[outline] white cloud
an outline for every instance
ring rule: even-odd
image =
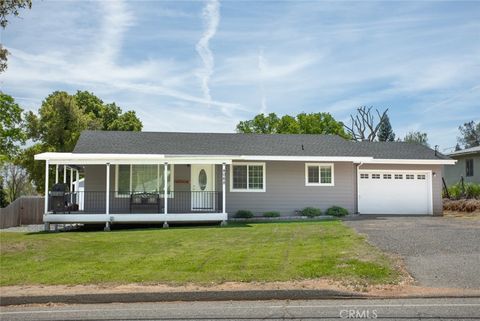
[[[211,101],[211,97],[209,85],[210,78],[213,73],[214,65],[214,56],[209,46],[209,42],[214,36],[219,25],[220,17],[219,7],[220,7],[219,1],[215,0],[210,0],[205,6],[202,12],[202,16],[205,26],[204,32],[197,44],[196,49],[203,62],[204,67],[196,72],[201,82],[201,86],[205,100]]]

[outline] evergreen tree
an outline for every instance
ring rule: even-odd
[[[385,115],[385,117],[382,122],[379,129],[378,137],[379,141],[394,141],[395,139],[395,134],[393,131],[388,115]]]

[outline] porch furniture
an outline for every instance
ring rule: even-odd
[[[68,194],[69,190],[67,184],[58,183],[54,185],[53,184],[50,194],[52,202],[52,207],[53,213],[62,212],[69,212],[68,203]]]
[[[143,192],[139,193],[132,193],[130,196],[130,213],[132,213],[132,209],[135,207],[139,206],[144,208],[147,207],[156,207],[158,213],[160,213],[161,206],[160,201],[160,194],[158,193],[154,193]]]

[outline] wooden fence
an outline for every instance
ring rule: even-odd
[[[43,224],[44,202],[44,198],[40,196],[25,196],[17,199],[12,203],[5,208],[0,208],[0,228],[5,228],[23,225],[32,224]]]

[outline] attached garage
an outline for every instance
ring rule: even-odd
[[[406,214],[429,215],[433,214],[432,183],[432,171],[368,170],[359,170],[357,179],[358,181],[358,212],[361,214]]]

